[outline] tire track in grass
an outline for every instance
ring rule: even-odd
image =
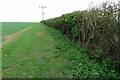
[[[3,45],[6,44],[11,41],[16,37],[26,31],[33,27],[34,26],[31,26],[25,29],[23,29],[21,30],[16,32],[16,33],[9,35],[6,37],[8,39],[4,40],[6,41],[0,42],[0,47],[1,49]]]

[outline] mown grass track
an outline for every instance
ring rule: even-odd
[[[57,57],[56,51],[56,47],[55,47],[57,44],[56,40],[50,35],[53,34],[57,34],[57,35],[53,37],[56,37],[56,39],[62,36],[62,35],[55,30],[52,29],[41,24],[36,24],[38,25],[34,25],[32,28],[18,36],[12,41],[10,42],[6,45],[4,45],[3,50],[3,78],[35,78],[44,77],[48,78],[49,77],[53,78],[56,77],[56,78],[61,77],[70,77],[70,73],[65,75],[65,74],[62,73],[63,69],[63,64],[66,64],[66,60],[65,58],[61,56]]]

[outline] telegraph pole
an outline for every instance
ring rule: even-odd
[[[45,12],[44,13],[44,8],[48,8],[45,6],[39,6],[39,8],[42,8],[42,20],[44,20],[44,16]]]

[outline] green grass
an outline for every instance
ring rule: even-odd
[[[16,33],[16,32],[29,27],[33,25],[34,24],[36,23],[34,23],[30,22],[32,23],[28,22],[2,22],[2,27],[1,25],[2,29],[1,27],[0,30],[2,30],[2,35],[0,32],[0,36],[2,36],[2,41],[6,40],[6,36],[10,35],[11,34]],[[1,41],[0,40],[0,42],[1,42]]]
[[[32,25],[36,23],[24,22],[3,22],[2,25],[2,34],[11,34],[23,29],[24,29],[31,26]]]
[[[41,24],[39,25],[40,24],[36,25],[32,28],[29,30],[25,32],[21,35],[17,37],[14,40],[3,47],[3,78],[7,77],[8,78],[21,78],[19,77],[28,78],[30,77],[35,78],[40,78],[44,77],[48,78],[49,77],[53,78],[56,77],[56,78],[61,77],[69,77],[72,75],[69,73],[66,74],[61,72],[64,70],[63,65],[67,63],[66,59],[61,56],[58,57],[57,55],[58,55],[56,47],[55,47],[58,43],[57,38],[55,41],[52,34],[56,34],[58,35],[54,36],[55,38],[63,36],[57,31],[45,26]],[[60,55],[63,53],[59,54]]]
[[[68,78],[72,77],[87,78],[96,78],[105,77],[103,78],[115,77],[117,76],[117,72],[116,74],[115,70],[108,70],[107,67],[109,65],[105,64],[100,64],[93,60],[90,60],[90,56],[89,55],[87,55],[91,53],[86,49],[81,47],[76,43],[75,43],[64,36],[58,31],[46,26],[42,24],[37,24],[32,27],[32,28],[18,36],[14,40],[3,46],[3,53],[2,57],[3,65],[2,63],[3,78]]]

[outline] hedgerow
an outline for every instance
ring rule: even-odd
[[[62,16],[51,19],[46,20],[42,21],[43,23],[60,31],[71,39],[75,41],[79,44],[81,44],[85,47],[89,49],[92,53],[88,53],[89,56],[90,54],[90,60],[95,60],[100,63],[104,63],[108,65],[115,65],[109,70],[115,69],[119,74],[120,72],[119,73],[120,62],[119,64],[120,56],[120,28],[119,21],[117,21],[116,17],[118,16],[118,12],[119,10],[116,4],[114,3],[104,3],[99,7],[95,7],[88,10],[81,11],[77,11],[72,13],[62,15]],[[78,64],[79,62],[79,58],[78,60],[77,58],[78,62],[74,62],[73,64]],[[78,71],[76,74],[80,74],[82,73]],[[73,67],[79,67],[77,66],[79,65],[75,66]]]

